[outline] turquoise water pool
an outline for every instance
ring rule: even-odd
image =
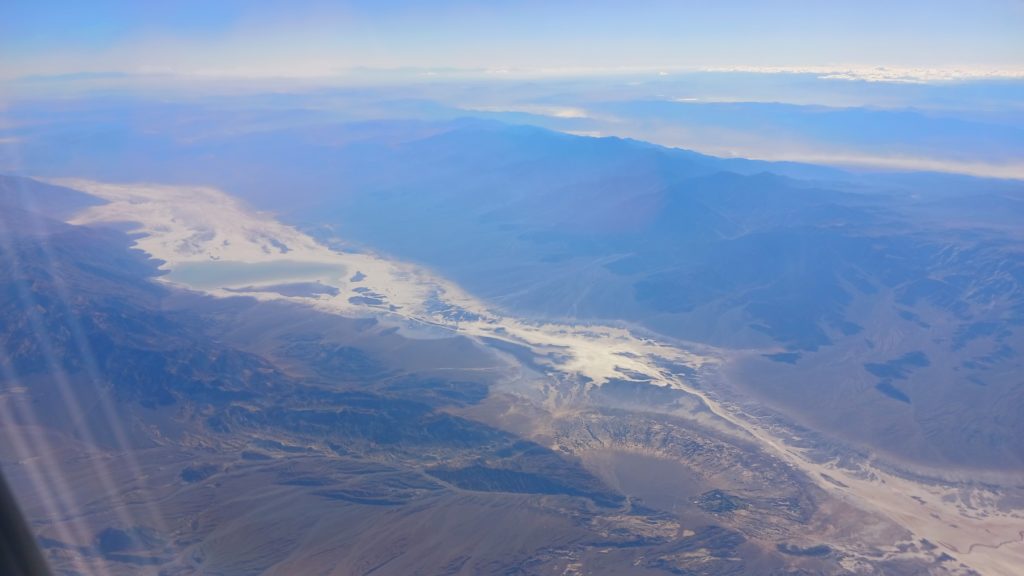
[[[234,287],[299,280],[335,280],[344,276],[346,272],[345,268],[338,264],[284,260],[275,260],[266,262],[256,263],[229,261],[190,262],[179,264],[173,268],[167,276],[169,280],[199,289],[209,289],[223,287]]]

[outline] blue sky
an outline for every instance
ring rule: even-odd
[[[178,1],[174,2],[60,2],[14,0],[0,21],[0,77],[91,72],[149,72],[253,76],[319,76],[355,67],[446,67],[497,70],[578,70],[650,68],[869,66],[978,69],[1020,69],[1024,64],[1024,2],[1017,0],[926,1],[766,0],[675,1],[657,0],[606,1],[602,0],[453,2],[381,0],[365,2]]]

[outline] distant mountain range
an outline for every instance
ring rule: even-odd
[[[58,523],[37,525],[51,558],[70,574],[77,563],[109,564],[122,574],[150,564],[170,573],[304,573],[332,563],[380,573],[546,573],[599,557],[609,573],[840,573],[851,558],[878,574],[914,574],[944,566],[947,551],[877,510],[859,510],[838,496],[851,487],[824,472],[810,475],[793,467],[757,435],[735,430],[698,395],[624,377],[597,388],[568,374],[546,373],[528,349],[446,333],[417,339],[378,317],[346,318],[287,303],[207,296],[154,281],[160,272],[118,227],[72,226],[66,219],[101,200],[77,191],[22,177],[0,177],[0,390],[26,442],[48,443],[71,478],[95,478],[101,460],[122,500],[92,479],[75,486],[76,508]],[[712,347],[721,363],[698,373],[667,365],[732,410],[763,422],[816,463],[872,478],[867,462],[923,485],[977,489],[974,474],[1009,487],[1024,468],[1024,183],[934,174],[863,174],[809,165],[725,159],[618,138],[591,138],[473,118],[442,122],[284,123],[241,132],[213,119],[156,133],[125,125],[46,129],[34,147],[82,131],[95,141],[39,165],[40,175],[216,185],[338,250],[370,250],[421,264],[523,321],[614,324],[659,342]],[[20,487],[33,485],[32,465],[11,441],[0,454]],[[317,283],[275,286],[282,295],[331,293]],[[29,518],[48,518],[44,502],[32,502]],[[543,386],[525,393],[516,386],[533,378]]]
[[[387,124],[375,138],[366,126],[351,128],[362,136],[342,145],[308,145],[308,159],[330,154],[331,184],[293,189],[286,196],[254,195],[251,200],[328,239],[335,231],[346,239],[432,266],[488,300],[523,314],[579,321],[626,321],[672,337],[747,351],[733,376],[746,388],[773,406],[795,411],[806,422],[899,457],[925,464],[1013,470],[1024,466],[1023,386],[1024,306],[1024,183],[932,174],[863,175],[797,165],[725,160],[613,138],[584,138],[528,127],[466,121],[431,128],[413,124],[407,139],[397,138],[398,127]]]

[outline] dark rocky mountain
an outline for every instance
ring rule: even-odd
[[[723,159],[616,138],[587,138],[475,118],[440,122],[388,120],[343,124],[309,111],[236,111],[220,114],[201,108],[136,103],[138,123],[88,108],[71,119],[18,130],[25,167],[47,175],[83,176],[115,181],[198,182],[220,186],[328,241],[335,238],[426,264],[485,299],[520,315],[581,321],[626,322],[664,336],[746,351],[732,376],[765,403],[865,447],[926,466],[1020,470],[1024,463],[1021,443],[1020,328],[1023,312],[1020,222],[1024,217],[1024,192],[1020,183],[940,174],[859,174],[794,164]],[[922,353],[930,362],[900,379],[878,378],[864,367]],[[56,158],[47,152],[59,144],[68,154]]]
[[[616,138],[583,138],[533,128],[464,121],[396,141],[391,130],[386,144],[370,137],[338,147],[332,166],[340,183],[301,191],[285,205],[256,195],[252,199],[327,239],[340,229],[346,239],[426,264],[506,309],[542,318],[632,323],[662,335],[750,352],[731,375],[764,401],[848,439],[897,458],[930,466],[1020,470],[1024,465],[1024,419],[1021,348],[1024,344],[1024,251],[1019,223],[1024,220],[1024,187],[1019,182],[936,175],[862,175],[827,171],[808,181],[774,173],[772,164],[723,160]],[[891,376],[871,368],[909,356],[923,360]]]
[[[592,392],[585,406],[557,417],[494,389],[514,355],[525,371],[538,368],[516,351],[456,337],[418,340],[373,320],[344,318],[247,298],[212,299],[154,284],[155,268],[117,231],[70,226],[58,221],[90,200],[70,190],[3,179],[3,384],[19,424],[53,445],[68,478],[96,477],[95,461],[108,459],[114,485],[136,489],[141,468],[155,496],[82,509],[63,524],[39,526],[50,553],[70,572],[77,562],[111,563],[123,572],[152,564],[169,573],[300,573],[323,561],[380,573],[543,573],[599,558],[609,573],[840,573],[853,551],[842,540],[901,542],[899,553],[867,552],[865,571],[920,574],[939,553],[930,542],[908,542],[901,528],[845,506],[755,442],[729,436],[694,415],[707,416],[707,406],[694,396],[618,380]],[[1021,325],[1024,321],[1023,189],[1018,182],[935,175],[869,174],[716,158],[614,138],[586,138],[493,122],[272,123],[256,131],[231,131],[231,119],[204,117],[160,132],[120,124],[93,136],[91,125],[51,127],[25,148],[38,158],[49,138],[79,134],[98,147],[39,165],[44,174],[218,185],[339,248],[368,248],[424,264],[507,311],[526,318],[619,324],[666,341],[687,340],[715,346],[725,362],[699,385],[732,392],[821,459],[845,463],[850,450],[902,473],[1015,479],[1024,465],[1024,398]],[[119,517],[144,518],[143,501],[157,501],[168,525]],[[75,499],[110,498],[97,480],[82,483]],[[274,293],[318,293],[315,284],[273,286]],[[32,404],[55,416],[44,427],[30,420]],[[13,442],[4,445],[5,463],[23,461]],[[18,467],[21,486],[34,482],[26,467]],[[258,516],[238,512],[266,505]]]
[[[372,320],[326,319],[314,312],[238,298],[219,300],[173,290],[153,282],[157,269],[120,231],[67,225],[23,209],[0,213],[0,340],[5,436],[0,446],[0,461],[22,494],[35,494],[34,483],[66,480],[60,514],[54,517],[47,501],[25,497],[26,510],[57,573],[133,574],[151,568],[163,573],[249,574],[266,572],[305,573],[339,565],[345,573],[407,574],[414,570],[433,573],[537,574],[566,569],[581,558],[604,554],[602,573],[699,574],[792,573],[836,565],[837,557],[795,556],[749,540],[724,510],[708,512],[695,500],[686,506],[686,530],[667,508],[645,506],[595,475],[576,458],[457,412],[480,405],[492,379],[471,366],[500,367],[498,359],[458,338],[427,342],[439,368],[403,369],[403,357],[385,356],[403,337]],[[811,521],[819,494],[809,484],[768,466],[791,510],[780,515],[776,500],[748,500],[741,524],[788,523],[799,527]],[[706,460],[722,441],[690,429],[687,454]],[[750,465],[718,456],[717,468]],[[458,356],[467,370],[452,369],[449,359]],[[40,460],[22,451],[31,444]],[[250,325],[274,326],[263,333]],[[405,353],[419,345],[406,340]],[[565,430],[567,440],[580,431]]]

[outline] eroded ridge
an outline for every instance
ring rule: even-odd
[[[543,370],[570,375],[574,382],[583,382],[581,393],[617,379],[679,389],[700,398],[715,421],[756,442],[760,447],[802,473],[828,493],[863,510],[887,518],[909,532],[914,540],[932,542],[967,568],[983,574],[1015,575],[1024,564],[1024,511],[1000,507],[998,494],[991,488],[906,478],[864,461],[853,462],[825,461],[788,442],[774,427],[689,380],[671,366],[683,366],[691,373],[724,361],[716,351],[700,347],[699,353],[636,335],[628,329],[603,325],[582,326],[517,318],[484,304],[456,285],[421,267],[368,253],[330,250],[308,235],[213,188],[151,185],[114,185],[81,180],[61,180],[57,183],[95,195],[108,203],[87,209],[72,220],[74,224],[130,223],[129,230],[138,235],[135,246],[160,261],[168,273],[160,279],[222,297],[244,294],[258,299],[291,301],[345,316],[376,315],[399,318],[412,324],[465,335],[486,343],[493,340],[526,347]],[[567,391],[559,391],[545,406],[549,411],[565,410]],[[851,560],[848,569],[859,570],[856,560]],[[898,545],[887,554],[901,554]]]

